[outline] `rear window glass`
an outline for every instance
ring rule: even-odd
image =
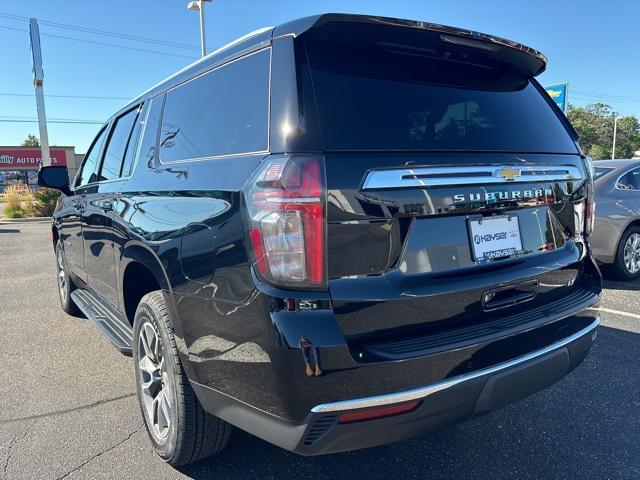
[[[613,168],[603,167],[595,167],[594,169],[595,173],[595,177],[596,179],[608,173],[613,170]]]
[[[270,50],[264,50],[215,69],[171,90],[167,93],[162,122],[162,129],[160,147],[160,158],[162,162],[168,162],[225,155],[263,151],[268,147],[269,66],[270,62]]]
[[[449,47],[440,43],[434,48],[429,42],[421,45],[403,43],[402,33],[392,34],[406,29],[379,29],[380,33],[367,39],[364,34],[343,42],[339,38],[307,36],[305,45],[317,105],[324,148],[328,150],[445,150],[561,153],[576,153],[576,148],[570,136],[542,94],[528,78],[520,75],[505,64],[465,53],[460,47]]]

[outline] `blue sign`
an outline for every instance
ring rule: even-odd
[[[558,84],[545,87],[546,91],[552,99],[562,111],[566,113],[567,107],[568,106],[567,99],[568,83],[564,83],[562,84]]]

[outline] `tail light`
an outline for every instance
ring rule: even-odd
[[[585,201],[585,234],[589,235],[593,232],[595,219],[595,212],[596,204],[594,198],[593,192],[592,191]]]
[[[260,276],[267,282],[282,286],[302,288],[326,288],[325,227],[325,187],[323,163],[319,157],[277,157],[267,159],[251,180],[245,192],[249,223],[249,238],[252,249],[253,263]]]
[[[585,165],[587,173],[586,198],[584,208],[584,216],[585,224],[584,229],[586,235],[590,235],[593,231],[595,219],[595,210],[596,206],[595,199],[594,183],[595,173],[592,160],[590,157],[585,157]]]

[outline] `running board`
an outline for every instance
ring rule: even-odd
[[[119,312],[114,311],[114,308],[108,305],[95,294],[87,290],[81,289],[76,289],[71,294],[71,298],[77,306],[86,316],[90,320],[94,323],[113,345],[117,350],[126,355],[132,355],[132,344],[133,330],[127,319]]]

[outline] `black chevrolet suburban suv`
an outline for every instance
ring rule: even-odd
[[[212,53],[148,90],[112,116],[93,142],[74,181],[70,185],[64,167],[42,167],[39,184],[64,191],[51,225],[62,307],[69,314],[85,314],[120,352],[132,355],[142,415],[155,451],[171,465],[184,465],[222,450],[234,425],[278,446],[305,455],[345,451],[400,440],[497,409],[555,383],[583,361],[594,341],[599,318],[594,308],[601,294],[600,276],[588,246],[594,211],[591,162],[580,149],[576,132],[533,77],[545,70],[546,57],[531,48],[501,38],[425,22],[366,16],[325,14],[254,32]]]

